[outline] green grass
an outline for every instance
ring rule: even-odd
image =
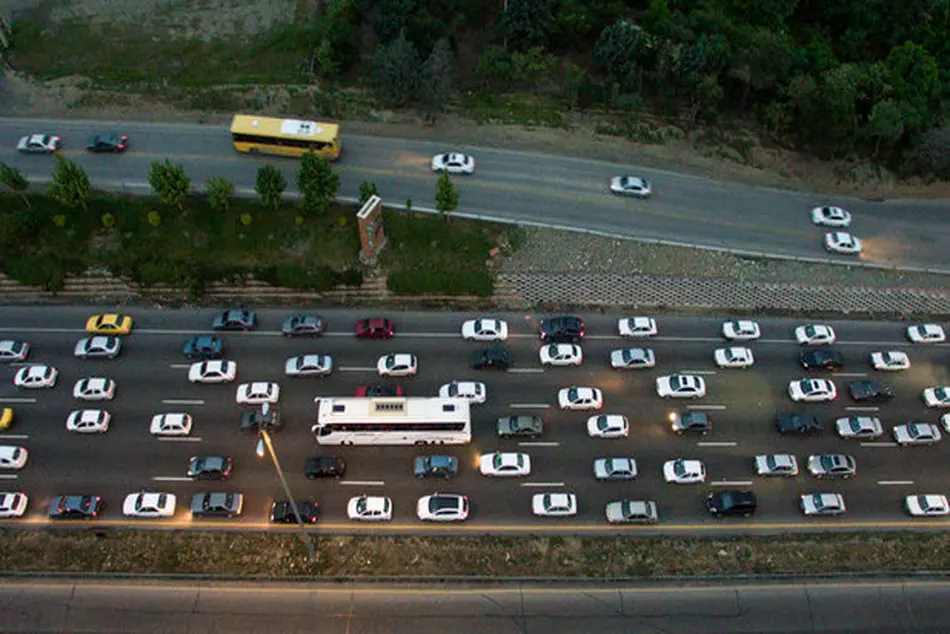
[[[485,92],[478,92],[462,98],[460,105],[461,112],[478,123],[495,123],[558,128],[564,128],[569,125],[565,117],[566,110],[560,99],[550,96],[531,94],[520,94],[498,95]]]

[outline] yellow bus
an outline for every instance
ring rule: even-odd
[[[230,129],[235,149],[240,152],[256,154],[260,153],[282,156],[299,157],[310,150],[330,160],[339,159],[342,144],[338,124],[292,119],[286,119],[240,114],[234,116]]]

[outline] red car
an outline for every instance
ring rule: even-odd
[[[375,339],[385,339],[392,338],[395,332],[392,320],[384,318],[370,318],[359,320],[355,326],[355,334],[358,338]]]
[[[359,386],[356,390],[355,397],[401,397],[405,395],[402,387],[398,385],[367,384]]]

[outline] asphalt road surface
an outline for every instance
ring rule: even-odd
[[[793,405],[786,393],[788,381],[803,377],[791,331],[801,320],[762,319],[762,339],[750,344],[757,361],[751,370],[717,370],[712,360],[713,349],[722,346],[719,318],[659,317],[660,336],[643,343],[621,339],[616,333],[616,315],[586,315],[585,364],[576,368],[540,368],[535,314],[507,314],[514,369],[506,373],[471,371],[467,364],[471,351],[481,345],[461,340],[459,326],[470,313],[390,311],[398,332],[392,341],[360,341],[351,336],[354,321],[371,313],[336,309],[323,312],[329,328],[321,340],[286,339],[278,335],[285,310],[258,310],[260,329],[249,333],[224,333],[225,358],[238,362],[238,381],[273,380],[281,384],[280,408],[289,423],[273,442],[295,496],[317,499],[323,515],[315,530],[340,532],[385,531],[396,533],[601,533],[621,530],[666,533],[725,533],[906,528],[947,529],[950,521],[909,519],[901,511],[903,496],[916,493],[950,493],[946,464],[950,438],[933,447],[898,448],[889,440],[890,427],[912,420],[938,422],[941,411],[926,409],[919,394],[928,386],[949,384],[946,345],[912,345],[904,338],[904,323],[832,321],[846,365],[835,379],[840,395],[834,403]],[[172,310],[128,309],[136,324],[118,360],[76,360],[71,353],[88,317],[103,307],[4,307],[0,313],[0,339],[25,338],[35,346],[29,361],[52,364],[60,370],[59,381],[53,390],[17,390],[11,382],[17,367],[0,366],[0,406],[14,407],[17,421],[0,442],[26,446],[31,456],[22,471],[1,473],[0,487],[26,492],[32,501],[25,522],[44,525],[48,499],[57,494],[99,494],[108,506],[98,523],[122,525],[121,503],[126,494],[142,489],[177,493],[180,509],[172,521],[157,524],[166,527],[263,528],[273,499],[283,497],[273,465],[255,456],[256,437],[243,435],[236,429],[242,408],[235,403],[235,385],[197,385],[187,382],[187,360],[178,352],[185,337],[209,330],[213,309]],[[426,451],[417,447],[317,447],[311,432],[317,396],[350,396],[358,385],[378,380],[373,368],[380,355],[403,351],[418,355],[420,369],[417,377],[399,380],[410,396],[436,395],[440,385],[452,379],[477,379],[487,383],[488,402],[473,407],[473,443],[438,450],[459,457],[461,472],[453,481],[433,483],[410,476],[412,457]],[[87,406],[72,399],[73,383],[86,376],[109,376],[118,382],[116,399],[104,407],[113,414],[112,426],[106,435],[79,435],[65,431],[69,411]],[[585,431],[587,412],[562,412],[556,406],[557,389],[573,384],[599,386],[604,392],[604,412],[628,415],[632,430],[627,439],[591,439]],[[467,523],[432,526],[415,519],[416,499],[437,490],[469,494],[474,509]],[[752,488],[759,497],[759,513],[748,521],[715,521],[706,514],[702,496],[721,487]],[[192,521],[186,507],[193,493],[216,490],[245,492],[245,514],[232,520]],[[657,500],[662,521],[655,527],[610,528],[603,517],[606,502],[623,497]],[[485,479],[475,467],[479,454],[500,450],[529,452],[534,466],[528,478]],[[388,495],[394,499],[394,522],[381,526],[349,523],[344,515],[348,498],[361,493]],[[696,401],[662,401],[654,392],[655,377],[679,371],[703,372],[709,395]],[[808,453],[847,452],[857,457],[856,479],[817,481],[803,469]],[[834,418],[860,413],[880,415],[888,435],[872,443],[842,440],[832,431]],[[529,502],[535,492],[575,491],[580,507],[576,519],[546,520],[532,517]],[[539,413],[546,422],[545,436],[533,443],[495,437],[495,419],[511,413]],[[775,414],[792,410],[820,414],[829,428],[821,438],[785,438],[776,433]],[[226,482],[190,482],[183,475],[192,455],[228,455],[234,458],[234,475]],[[285,358],[310,351],[332,355],[335,369],[330,377],[290,380],[282,374]],[[756,479],[751,465],[755,454],[787,452],[797,454],[803,474],[791,479]],[[805,519],[797,508],[800,493],[841,492],[850,510],[839,518]],[[866,377],[883,378],[896,389],[896,399],[882,406],[854,405],[847,394],[847,382]],[[152,414],[187,410],[195,419],[191,438],[164,442],[148,434]],[[608,366],[609,351],[626,345],[649,345],[658,356],[655,370],[618,373]],[[709,412],[715,429],[706,437],[679,437],[669,431],[667,416],[672,410],[693,407]],[[665,484],[661,464],[676,456],[704,460],[709,475],[705,485]],[[596,481],[591,470],[594,458],[631,455],[638,462],[639,477],[630,483]],[[310,481],[302,476],[305,459],[316,454],[342,455],[348,466],[344,480]],[[878,349],[907,350],[913,369],[884,376],[868,367],[866,353]]]
[[[855,214],[851,231],[865,243],[861,261],[878,264],[946,270],[946,248],[950,241],[950,223],[945,216],[946,201],[907,201],[875,202],[753,187],[664,171],[636,168],[634,155],[628,165],[484,148],[462,148],[476,158],[477,174],[456,180],[462,193],[459,212],[513,221],[588,230],[611,235],[852,263],[851,256],[829,256],[821,246],[825,229],[811,225],[809,210],[818,205],[839,204]],[[146,193],[149,163],[167,158],[182,164],[195,185],[201,185],[211,176],[226,176],[240,188],[253,188],[258,168],[267,163],[283,169],[290,191],[294,191],[296,160],[251,157],[234,152],[227,126],[0,119],[0,160],[16,167],[32,178],[49,178],[51,167],[49,155],[20,155],[14,150],[20,136],[32,133],[58,134],[63,140],[65,156],[81,164],[95,184],[137,184],[133,191]],[[435,177],[429,167],[432,156],[451,148],[428,142],[347,135],[344,129],[344,153],[337,167],[341,180],[340,196],[357,196],[361,181],[375,181],[384,200],[400,205],[410,198],[416,208],[433,207]],[[628,173],[642,174],[654,182],[654,197],[647,201],[615,197],[607,191],[610,177]],[[113,131],[130,136],[130,149],[123,155],[89,155],[84,149],[92,134]]]
[[[29,632],[33,634],[60,632],[118,632],[136,634],[225,632],[232,634],[271,632],[337,634],[443,634],[461,628],[471,634],[599,633],[734,634],[919,634],[947,632],[946,604],[950,598],[950,585],[941,581],[873,582],[818,582],[805,584],[701,585],[566,586],[548,587],[513,585],[463,587],[269,584],[218,584],[103,582],[8,581],[0,583],[0,632]]]

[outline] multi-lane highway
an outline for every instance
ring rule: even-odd
[[[911,493],[950,493],[946,464],[950,438],[931,448],[898,448],[889,442],[890,427],[912,420],[938,422],[941,412],[927,409],[919,397],[923,387],[950,384],[946,345],[912,345],[904,338],[904,323],[834,321],[846,367],[834,378],[841,394],[833,404],[791,404],[786,392],[788,382],[803,375],[791,331],[804,320],[761,319],[763,338],[751,344],[757,363],[749,370],[720,370],[712,362],[713,349],[724,344],[719,335],[721,319],[668,316],[658,318],[660,334],[647,342],[657,355],[656,369],[623,373],[609,369],[609,351],[631,343],[616,336],[616,315],[586,315],[585,362],[580,368],[540,368],[536,327],[541,314],[507,314],[514,368],[506,374],[468,370],[469,353],[481,344],[463,342],[458,330],[467,313],[390,311],[398,332],[391,341],[360,341],[352,336],[353,321],[370,313],[335,309],[322,312],[329,325],[323,339],[288,340],[279,336],[279,325],[287,310],[260,310],[258,331],[225,334],[225,357],[238,363],[238,381],[277,380],[281,386],[280,408],[289,424],[273,440],[296,497],[317,499],[323,512],[317,530],[346,532],[369,529],[345,520],[346,499],[360,493],[389,495],[395,504],[394,522],[371,529],[398,532],[604,532],[618,530],[666,532],[730,532],[822,529],[947,528],[947,521],[916,521],[903,515],[900,502]],[[176,492],[182,508],[167,526],[262,528],[272,500],[283,496],[271,463],[255,457],[256,438],[239,434],[235,385],[197,385],[187,382],[187,362],[179,353],[186,336],[209,330],[213,309],[167,311],[130,307],[136,325],[117,360],[77,360],[72,354],[87,317],[102,307],[5,307],[0,315],[0,338],[26,338],[34,347],[29,361],[53,364],[61,373],[55,389],[18,391],[11,382],[17,367],[0,366],[0,406],[14,407],[18,420],[0,441],[29,448],[29,463],[19,472],[3,472],[2,489],[25,491],[32,499],[26,522],[43,524],[48,500],[55,494],[99,494],[107,501],[103,523],[122,524],[121,501],[127,493],[141,489]],[[435,395],[440,385],[452,379],[478,378],[488,385],[488,403],[473,408],[473,444],[444,449],[461,460],[461,475],[449,482],[418,481],[410,475],[412,458],[422,452],[416,447],[317,447],[311,433],[315,396],[351,395],[358,385],[377,380],[373,366],[380,355],[403,350],[419,356],[419,376],[401,380],[410,396]],[[855,455],[858,475],[850,481],[818,481],[805,472],[792,479],[756,479],[752,466],[753,455],[771,452],[794,452],[802,464],[809,453],[841,452]],[[791,410],[818,413],[831,428],[835,418],[859,412],[880,415],[888,435],[874,443],[841,440],[829,429],[819,438],[782,438],[775,429],[775,414]],[[101,437],[72,434],[65,430],[66,415],[82,406],[70,394],[75,381],[86,376],[109,376],[117,381],[117,398],[105,406],[114,415],[110,431]],[[628,415],[632,428],[628,439],[589,439],[584,426],[588,413],[557,410],[556,390],[572,384],[598,386],[605,392],[604,412]],[[436,490],[469,494],[474,510],[466,524],[432,527],[415,519],[415,500]],[[751,520],[716,522],[705,513],[703,494],[721,487],[752,488],[759,497],[759,512]],[[192,493],[211,490],[242,491],[246,494],[245,515],[232,520],[193,522],[186,509]],[[623,497],[657,500],[661,522],[654,528],[610,528],[603,519],[606,502]],[[529,452],[534,464],[528,478],[488,479],[476,473],[478,455],[498,449]],[[698,401],[663,401],[655,395],[654,382],[658,375],[687,370],[704,374],[709,395]],[[533,519],[529,503],[534,492],[575,491],[580,507],[577,518],[560,521]],[[499,440],[495,434],[495,418],[511,413],[537,413],[546,421],[545,435],[536,441]],[[194,455],[232,455],[234,475],[224,483],[190,482],[184,478],[188,458]],[[285,358],[310,351],[333,355],[335,370],[329,378],[290,380],[282,375]],[[797,508],[799,494],[814,491],[843,493],[849,510],[839,518],[806,520]],[[864,377],[885,378],[898,392],[893,402],[878,406],[856,406],[847,395],[847,382]],[[715,431],[707,437],[677,437],[669,430],[667,416],[674,409],[693,407],[709,412]],[[196,424],[190,438],[165,442],[148,434],[152,414],[187,410]],[[674,456],[704,460],[709,475],[705,485],[674,485],[663,482],[662,463]],[[641,474],[632,483],[596,482],[591,471],[595,457],[634,456]],[[302,474],[306,458],[318,454],[341,455],[349,467],[342,481],[308,481]],[[866,353],[882,348],[909,352],[912,369],[885,377],[868,367]]]
[[[477,174],[457,180],[462,194],[458,212],[512,221],[594,231],[609,235],[851,263],[854,258],[827,256],[822,247],[823,230],[810,224],[809,211],[815,205],[840,204],[854,213],[851,231],[864,242],[863,263],[946,270],[946,245],[950,244],[950,224],[945,215],[946,201],[868,201],[762,188],[637,167],[635,155],[628,165],[484,148],[467,148],[476,158]],[[258,168],[267,162],[282,169],[293,192],[297,162],[291,160],[254,158],[234,152],[226,125],[179,125],[124,122],[53,121],[0,118],[0,160],[16,167],[33,179],[49,178],[51,161],[48,156],[18,155],[15,149],[18,138],[31,132],[61,135],[66,156],[82,165],[95,185],[117,187],[135,193],[148,193],[147,176],[150,162],[168,158],[183,165],[192,182],[199,186],[211,176],[226,176],[240,188],[252,190]],[[344,129],[344,154],[336,169],[341,174],[341,196],[356,196],[361,181],[375,181],[384,200],[400,205],[410,198],[416,208],[433,207],[435,177],[429,168],[432,155],[449,149],[435,143],[348,135]],[[654,197],[646,201],[619,198],[608,194],[608,178],[627,173],[645,174],[654,184]],[[130,150],[123,155],[90,155],[84,150],[91,134],[114,130],[130,137]]]
[[[946,631],[946,608],[950,586],[941,580],[918,580],[691,585],[687,584],[608,587],[593,585],[551,587],[513,584],[468,587],[269,584],[208,584],[113,581],[8,581],[0,584],[0,631],[39,634],[55,632],[121,632],[130,634],[220,632],[238,634],[266,632],[340,634],[442,634],[460,627],[473,634],[659,632],[670,634],[934,634]]]

